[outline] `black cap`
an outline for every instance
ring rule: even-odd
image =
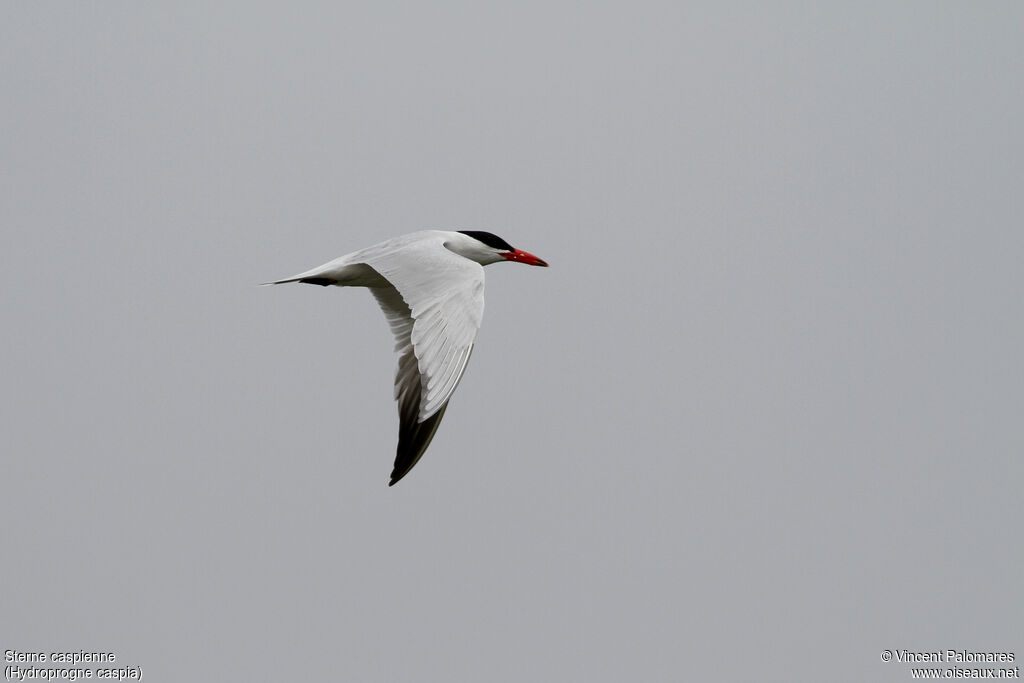
[[[508,251],[515,251],[513,247],[501,238],[489,232],[483,231],[468,231],[464,230],[459,232],[468,235],[489,246],[496,249]]]

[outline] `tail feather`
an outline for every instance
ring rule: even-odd
[[[324,287],[337,284],[337,280],[325,277],[294,277],[271,282],[261,283],[261,286],[268,285],[273,285],[297,282],[324,286]]]

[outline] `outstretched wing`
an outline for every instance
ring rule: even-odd
[[[482,266],[445,249],[442,239],[430,239],[408,245],[401,249],[379,254],[365,254],[363,260],[391,284],[370,288],[386,316],[396,340],[395,349],[399,356],[395,379],[395,397],[398,402],[400,421],[399,443],[390,485],[395,484],[413,467],[425,451],[438,427],[450,399],[463,375],[483,313],[483,271]]]

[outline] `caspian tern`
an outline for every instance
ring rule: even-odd
[[[400,416],[399,443],[389,486],[393,486],[412,469],[430,444],[469,360],[484,308],[484,276],[482,266],[505,261],[547,267],[546,261],[514,247],[490,232],[428,230],[397,237],[336,259],[306,272],[267,284],[298,282],[324,286],[369,287],[387,318],[396,341],[395,350],[398,354],[394,393]]]

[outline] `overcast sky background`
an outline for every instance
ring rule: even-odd
[[[1018,2],[738,3],[324,3],[295,8],[237,3],[5,3],[0,8],[0,132],[2,543],[0,649],[112,651],[151,681],[279,680],[440,681],[910,681],[909,666],[879,661],[882,649],[1010,651],[1024,657],[1022,567],[1024,348],[1021,201],[1024,190],[1024,5]],[[501,264],[487,268],[486,313],[472,361],[432,446],[408,478],[387,488],[397,434],[391,333],[370,294],[359,290],[258,286],[392,236],[425,228],[485,228],[552,263],[548,270]]]

